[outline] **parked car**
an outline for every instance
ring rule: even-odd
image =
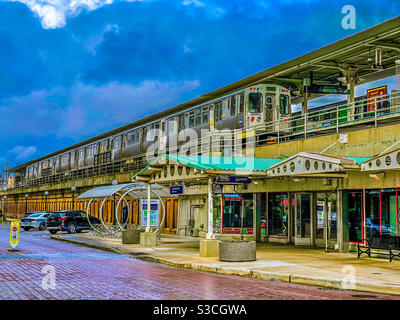
[[[79,210],[68,210],[52,213],[47,219],[47,229],[51,234],[55,234],[59,231],[66,231],[69,233],[81,232],[83,230],[90,230],[90,226],[88,222],[86,212]],[[92,216],[89,216],[90,222],[93,224],[99,224],[100,220]]]
[[[380,219],[378,218],[372,217],[374,218],[366,218],[366,226],[368,238],[372,236],[373,237],[375,237],[379,235],[382,229],[382,235],[383,234],[391,234],[392,232],[391,226],[388,224],[382,224],[382,228],[380,226]]]
[[[31,215],[33,214],[40,213],[44,213],[40,211],[32,211],[30,212],[25,213],[25,214],[22,218],[22,219],[26,218]]]
[[[51,214],[51,212],[40,212],[36,213],[33,213],[27,214],[21,219],[20,223],[21,229],[22,227],[25,231],[29,231],[31,229],[40,229],[38,230],[43,231],[46,229],[46,225],[47,219]]]

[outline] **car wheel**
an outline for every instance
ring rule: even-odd
[[[23,227],[23,228],[25,231],[29,231],[30,229],[30,227]]]
[[[77,229],[75,224],[74,223],[70,223],[68,226],[67,231],[69,234],[75,233]]]
[[[52,234],[56,234],[57,232],[57,230],[50,230],[48,231]]]
[[[46,228],[46,224],[43,222],[41,222],[39,226],[39,230],[42,231],[44,231]]]

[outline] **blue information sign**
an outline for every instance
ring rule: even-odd
[[[170,189],[170,194],[182,194],[183,192],[183,186],[171,186]]]
[[[243,176],[217,176],[216,178],[216,182],[219,183],[225,183],[229,184],[230,183],[247,184],[251,183],[251,179],[247,177]]]

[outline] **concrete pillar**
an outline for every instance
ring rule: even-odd
[[[328,197],[326,193],[324,193],[324,213],[323,211],[324,219],[324,227],[325,245],[325,252],[328,252],[329,244],[329,233],[328,214]]]
[[[337,191],[337,240],[339,247],[339,252],[349,252],[349,243],[348,210],[347,197],[343,197],[343,191]]]
[[[147,221],[146,232],[150,232],[151,226],[150,217],[151,219],[151,186],[149,182],[147,185]]]
[[[303,85],[303,99],[302,110],[302,114],[306,114],[308,110],[308,100],[307,87]]]
[[[213,228],[213,203],[212,184],[212,177],[209,177],[208,182],[208,228],[207,239],[214,239]]]

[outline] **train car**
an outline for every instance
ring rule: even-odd
[[[69,151],[65,153],[46,160],[49,164],[45,175],[61,173],[76,169],[126,158],[134,157],[148,153],[153,153],[156,157],[160,152],[165,153],[178,152],[184,149],[186,143],[195,141],[210,131],[225,130],[233,130],[245,128],[253,128],[257,132],[263,132],[267,134],[274,135],[292,130],[286,120],[291,116],[290,99],[290,93],[288,89],[275,84],[259,84],[204,103],[150,122],[117,134]],[[40,176],[42,167],[34,164],[31,169],[27,169],[27,179],[33,179]]]

